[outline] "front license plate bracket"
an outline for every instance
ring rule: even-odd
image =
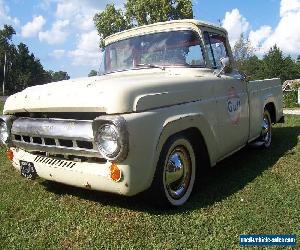
[[[37,173],[33,163],[31,162],[24,161],[20,161],[20,163],[21,175],[26,178],[30,180],[34,180],[37,176]]]

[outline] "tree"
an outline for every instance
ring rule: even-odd
[[[153,23],[162,21],[175,20],[189,18],[193,18],[192,5],[192,0],[127,0],[125,4],[125,11],[115,8],[114,4],[108,4],[105,9],[105,10],[100,13],[97,13],[94,18],[94,22],[99,34],[101,39],[100,44],[100,48],[104,46],[103,40],[108,36],[121,31],[134,27]]]
[[[247,60],[253,56],[254,56],[254,49],[251,44],[249,40],[244,38],[244,34],[242,32],[239,39],[235,44],[233,50],[233,55],[236,61],[240,61],[242,62]]]
[[[98,74],[99,73],[95,70],[91,70],[89,74],[88,73],[88,77],[97,76]]]
[[[233,56],[235,60],[236,66],[236,67],[239,71],[244,73],[248,76],[249,80],[262,79],[263,79],[262,65],[262,61],[255,55],[254,54],[254,49],[251,44],[249,40],[245,38],[243,33],[241,33],[239,40],[236,42],[233,48]]]
[[[233,55],[235,59],[237,68],[240,71],[244,73],[248,76],[250,80],[270,78],[278,77],[283,81],[290,79],[300,78],[300,64],[295,61],[289,56],[284,56],[283,52],[275,45],[264,55],[262,60],[257,57],[254,53],[254,50],[249,40],[244,38],[243,34],[241,34],[240,38],[234,46],[233,51]]]
[[[12,59],[15,53],[15,49],[13,45],[11,44],[12,36],[16,33],[13,27],[9,25],[4,25],[3,29],[1,30],[0,31],[0,63],[1,67],[0,74],[0,79],[1,83],[4,82],[4,76],[6,84],[5,88],[7,85],[7,74],[11,69],[12,63]]]
[[[299,74],[300,76],[300,55],[298,55],[296,62],[296,67],[297,71]]]
[[[50,71],[47,72],[50,74],[51,78],[51,82],[55,82],[65,80],[69,80],[70,78],[70,77],[67,72],[63,71],[61,71],[55,72],[50,70]]]
[[[16,52],[12,60],[12,68],[9,77],[8,87],[10,92],[14,92],[23,90],[24,88],[36,85],[41,84],[47,83],[50,79],[50,77],[44,69],[40,62],[40,60],[36,58],[33,53],[30,53],[28,47],[24,43],[20,43],[16,48]]]
[[[97,13],[94,17],[94,22],[99,34],[101,39],[100,42],[100,47],[104,47],[103,39],[110,35],[124,30],[128,28],[129,28],[127,21],[126,21],[123,13],[122,10],[117,10],[114,5],[115,4],[108,4],[105,9],[105,10],[100,13]]]
[[[192,7],[192,2],[189,0],[131,0],[127,0],[125,5],[126,11],[126,17],[129,21],[132,26],[138,26],[151,24],[153,23],[180,19],[193,18]]]
[[[264,77],[267,78],[271,78],[278,77],[283,81],[291,79],[295,79],[300,77],[300,72],[298,71],[296,63],[294,62],[290,56],[285,57],[283,54],[282,50],[275,45],[274,45],[263,58],[263,65]]]
[[[249,80],[255,80],[264,79],[263,61],[259,59],[256,55],[254,55],[246,60],[245,60],[244,64],[243,64],[241,72],[245,73],[248,77]]]
[[[4,25],[3,29],[0,29],[0,62],[2,67],[0,69],[0,82],[2,83],[4,75],[3,65],[6,57],[5,78],[5,94],[11,94],[24,89],[24,88],[49,82],[53,79],[57,80],[64,79],[69,79],[68,73],[64,72],[52,72],[57,74],[52,75],[50,72],[45,71],[39,59],[35,57],[33,53],[30,52],[26,44],[22,43],[18,44],[17,46],[12,43],[12,37],[16,33],[13,27],[8,25]]]
[[[10,25],[6,25],[6,24],[2,27],[4,28],[0,31],[0,35],[2,39],[3,37],[7,39],[7,40],[11,40],[13,35],[15,35],[16,34],[15,29]]]

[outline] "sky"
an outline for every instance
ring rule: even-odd
[[[101,12],[108,3],[113,3],[120,8],[124,7],[125,0],[109,1],[103,0],[0,0],[0,29],[5,24],[12,24],[17,33],[13,40],[16,45],[20,42],[24,42],[41,62],[46,70],[65,71],[73,78],[87,76],[91,69],[99,69],[100,59],[99,38],[93,22],[93,17],[97,12]],[[276,44],[288,55],[295,57],[300,55],[300,0],[253,0],[249,1],[239,0],[193,0],[194,18],[221,25],[228,30],[230,42],[233,46],[242,32],[248,37],[258,56],[262,56],[272,46]]]

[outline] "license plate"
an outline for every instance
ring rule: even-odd
[[[21,173],[22,176],[28,179],[32,180],[36,178],[37,176],[36,170],[33,163],[31,162],[24,161],[20,161]]]

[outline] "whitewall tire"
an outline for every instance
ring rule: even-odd
[[[194,186],[196,173],[196,161],[195,152],[191,143],[184,135],[177,135],[169,138],[165,144],[161,153],[152,185],[151,192],[153,192],[156,202],[160,205],[177,206],[181,206],[187,201],[191,194]]]

